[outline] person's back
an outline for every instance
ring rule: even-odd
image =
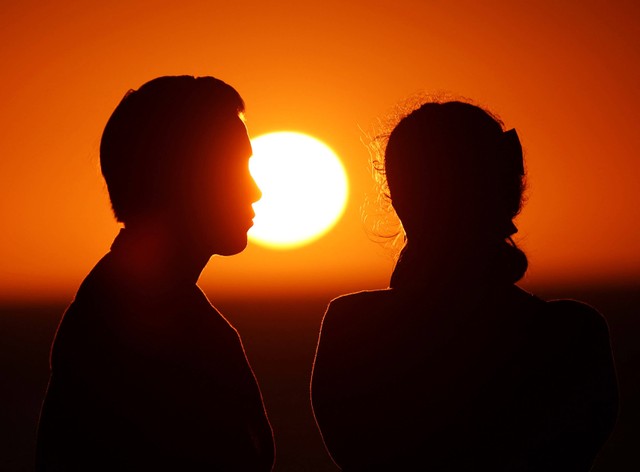
[[[617,412],[617,387],[606,322],[592,307],[573,301],[545,302],[515,286],[527,270],[527,258],[511,238],[518,231],[513,222],[521,207],[524,184],[523,152],[515,130],[504,131],[502,123],[483,109],[463,102],[426,103],[400,120],[388,137],[383,159],[375,163],[384,178],[382,191],[401,221],[405,244],[393,272],[389,289],[344,296],[332,301],[324,317],[313,370],[311,388],[314,413],[328,451],[344,471],[400,470],[495,471],[587,471],[613,428]]]
[[[474,289],[460,286],[443,299],[425,299],[426,292],[418,294],[398,289],[358,293],[335,299],[327,310],[314,366],[312,389],[314,412],[330,454],[343,470],[541,470],[587,470],[611,429],[616,410],[615,384],[607,328],[601,316],[589,306],[571,301],[545,302],[515,287]]]
[[[48,470],[84,470],[270,470],[272,459],[270,427],[265,417],[259,390],[246,359],[238,334],[214,308],[194,284],[172,278],[172,274],[136,273],[129,262],[136,247],[122,248],[126,235],[123,231],[110,253],[103,258],[85,280],[63,318],[52,351],[52,374],[40,426],[40,463]]]
[[[213,254],[232,255],[244,250],[253,213],[251,205],[261,196],[248,170],[251,148],[246,129],[240,117],[244,104],[234,89],[215,78],[160,77],[127,94],[108,122],[101,144],[101,163],[115,215],[124,225],[111,248],[88,275],[62,319],[52,348],[50,381],[40,417],[36,455],[36,471],[135,471],[158,470],[270,471],[274,460],[273,438],[257,384],[237,332],[209,302],[197,285],[200,273]]]

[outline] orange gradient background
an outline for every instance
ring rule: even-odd
[[[635,1],[533,2],[491,1],[361,1],[286,2],[137,1],[93,2],[28,0],[4,2],[0,16],[0,57],[3,67],[0,90],[0,216],[0,300],[70,299],[86,273],[107,250],[118,229],[110,211],[106,189],[99,172],[98,144],[106,120],[125,92],[158,75],[214,75],[235,86],[247,102],[247,123],[251,136],[282,130],[302,131],[323,140],[341,156],[350,179],[350,199],[344,216],[331,232],[311,245],[289,251],[274,251],[251,244],[243,254],[232,258],[214,258],[200,280],[204,290],[213,295],[345,293],[354,290],[386,287],[393,261],[388,251],[368,238],[359,211],[373,187],[362,134],[391,112],[396,103],[421,92],[446,92],[467,97],[497,113],[509,128],[516,126],[524,147],[529,178],[529,201],[518,221],[520,242],[531,260],[524,285],[637,283],[640,278],[640,133],[637,126],[640,107],[640,15]]]

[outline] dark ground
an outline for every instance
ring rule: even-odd
[[[276,438],[277,448],[276,472],[328,472],[337,470],[326,453],[313,419],[309,404],[308,383],[320,323],[328,297],[314,299],[241,301],[223,300],[214,303],[241,333],[248,356],[260,383]],[[35,432],[39,409],[48,378],[48,350],[57,324],[66,304],[0,305],[0,472],[31,472]],[[640,286],[621,288],[541,290],[534,291],[544,298],[574,298],[590,303],[604,314],[609,324],[621,391],[621,409],[617,427],[594,467],[593,472],[621,472],[640,470],[640,455],[636,452],[640,439],[640,340],[637,335],[640,324]]]

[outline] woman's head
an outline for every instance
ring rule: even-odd
[[[248,171],[248,159],[251,155],[251,147],[242,118],[244,102],[236,90],[221,80],[212,77],[166,76],[151,80],[136,90],[130,90],[113,112],[103,132],[100,149],[101,170],[106,181],[115,217],[128,226],[151,220],[173,222],[176,227],[205,239],[207,232],[216,233],[218,238],[227,233],[234,237],[234,246],[242,246],[242,238],[235,234],[244,232],[244,245],[253,214],[251,204],[261,196]]]
[[[509,237],[509,224],[519,211],[521,205],[523,182],[521,153],[514,149],[514,132],[504,133],[501,122],[479,107],[463,102],[425,103],[402,119],[390,134],[385,152],[384,167],[392,204],[408,233],[418,230],[455,232],[463,229],[480,236],[486,233],[503,238]]]
[[[483,247],[504,245],[507,240],[512,248],[510,237],[516,230],[511,220],[521,211],[524,183],[522,152],[515,130],[505,132],[500,121],[482,108],[465,102],[451,101],[440,103],[434,102],[426,103],[400,120],[389,136],[384,156],[384,169],[390,200],[401,221],[409,241],[419,244],[468,244]],[[527,266],[524,258],[524,268],[518,269],[519,279]]]

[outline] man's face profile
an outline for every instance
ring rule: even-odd
[[[175,208],[182,228],[189,233],[189,239],[213,254],[230,255],[241,252],[247,246],[247,232],[253,224],[252,219],[254,215],[252,204],[262,196],[249,171],[249,160],[252,154],[251,144],[244,124],[240,118],[235,117],[222,127],[217,124],[210,134],[208,132],[193,161],[193,166],[189,169],[187,181],[183,190],[187,199],[181,199],[181,208]]]

